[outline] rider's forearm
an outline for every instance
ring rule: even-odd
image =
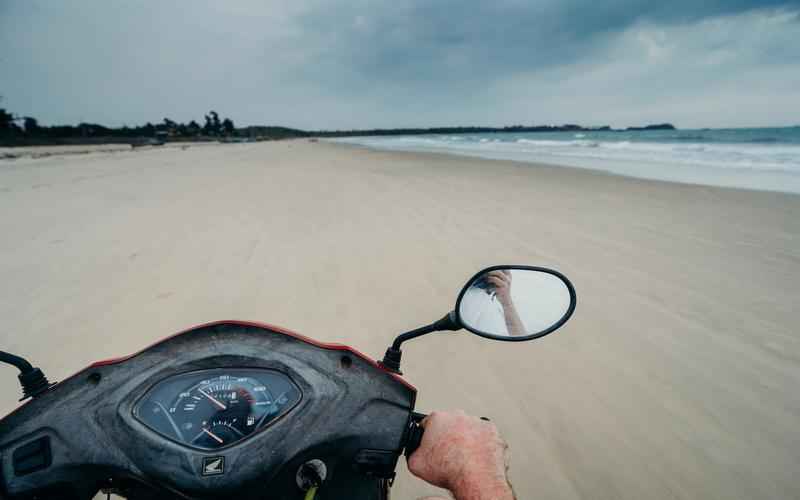
[[[503,308],[505,322],[508,333],[512,336],[520,336],[525,335],[525,328],[518,314],[513,301],[509,298],[504,300],[501,297],[500,302]]]

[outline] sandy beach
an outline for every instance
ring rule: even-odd
[[[800,497],[800,335],[797,330],[800,299],[800,196],[639,180],[584,170],[426,154],[378,152],[319,142],[283,142],[117,151],[0,160],[0,346],[27,357],[58,381],[97,359],[130,353],[188,326],[219,319],[248,319],[277,324],[324,341],[343,342],[378,358],[396,334],[439,318],[452,307],[462,283],[481,267],[503,262],[555,267],[573,279],[579,297],[576,315],[562,330],[541,340],[520,344],[495,343],[463,332],[432,335],[406,344],[403,371],[419,391],[418,410],[458,408],[492,418],[512,446],[511,477],[519,499],[787,499]],[[393,498],[408,499],[437,491],[410,476],[402,465]],[[19,397],[15,370],[2,368],[0,412],[11,410]]]

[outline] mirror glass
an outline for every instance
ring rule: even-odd
[[[457,306],[457,314],[462,325],[469,330],[480,335],[509,340],[520,340],[539,337],[549,332],[552,327],[559,326],[574,309],[574,294],[564,278],[550,270],[508,267],[506,268],[491,268],[473,278],[461,293]]]

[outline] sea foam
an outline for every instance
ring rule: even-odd
[[[794,136],[777,129],[784,141],[754,133],[747,134],[736,131],[672,131],[668,134],[657,135],[644,133],[559,133],[495,134],[358,137],[339,139],[337,141],[380,149],[436,152],[603,170],[622,175],[670,181],[800,193],[800,131]]]

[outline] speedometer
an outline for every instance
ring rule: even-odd
[[[190,443],[205,448],[215,448],[235,441],[250,434],[261,425],[263,420],[277,411],[281,405],[285,405],[286,395],[282,393],[277,399],[269,390],[266,385],[252,377],[225,374],[204,380],[179,395],[169,409],[175,416]]]
[[[276,371],[259,369],[220,369],[195,372],[174,376],[156,384],[134,408],[134,415],[148,427],[169,438],[190,446],[205,449],[216,449],[239,442],[287,412],[299,402],[302,393],[286,375]]]

